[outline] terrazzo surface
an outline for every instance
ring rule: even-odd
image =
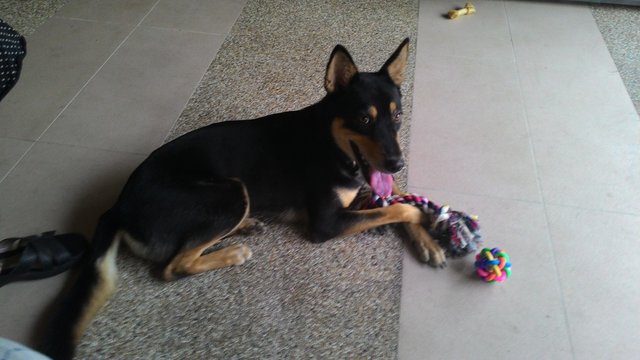
[[[119,260],[121,278],[119,289],[87,332],[79,349],[79,358],[199,358],[203,359],[294,358],[395,358],[397,347],[401,271],[402,239],[389,230],[386,234],[369,233],[319,244],[311,244],[298,229],[269,221],[265,233],[227,239],[216,248],[242,242],[252,249],[253,257],[244,265],[203,274],[168,284],[154,280],[138,259],[124,255]],[[353,2],[249,1],[168,139],[210,123],[232,119],[245,119],[304,107],[318,101],[325,94],[322,85],[326,62],[333,47],[339,42],[347,47],[362,71],[376,71],[406,36],[415,38],[417,29],[417,2],[409,0],[396,2],[393,7],[383,0]],[[405,148],[408,140],[414,60],[413,53],[403,91],[405,123],[401,138]]]
[[[601,32],[622,79],[637,110],[640,114],[640,7],[608,5],[592,6],[592,13],[600,31]]]
[[[25,36],[29,36],[41,25],[52,16],[68,2],[68,0],[52,0],[48,1],[38,0],[0,0],[0,18],[12,26],[18,32]]]

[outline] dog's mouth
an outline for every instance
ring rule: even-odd
[[[364,176],[373,191],[374,192],[381,197],[385,198],[391,195],[393,190],[393,176],[388,173],[380,171],[373,167],[364,157],[355,143],[352,140],[350,143],[358,164],[361,169]]]
[[[355,156],[356,160],[357,163],[364,172],[368,172],[371,167],[362,154],[357,146],[354,141],[349,141],[349,143],[353,152]]]

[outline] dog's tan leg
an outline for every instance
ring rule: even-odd
[[[173,280],[178,277],[195,274],[215,269],[236,265],[241,265],[252,256],[250,248],[244,245],[234,245],[203,255],[201,254],[208,247],[200,247],[189,250],[179,254],[165,267],[163,274],[164,280],[169,281]]]
[[[417,252],[418,252],[419,260],[434,267],[442,267],[446,266],[446,259],[445,252],[434,240],[421,224],[404,223],[403,225],[407,234],[412,242],[415,244]],[[402,191],[394,181],[393,186],[393,193],[397,195],[405,195],[407,192]]]
[[[422,225],[410,224],[405,223],[403,225],[410,239],[415,245],[419,256],[419,260],[432,266],[441,268],[446,266],[446,259],[445,252],[435,241]]]
[[[234,245],[203,255],[203,252],[223,239],[238,232],[243,229],[256,225],[256,220],[248,217],[248,205],[245,214],[235,227],[225,233],[216,236],[212,239],[195,247],[177,254],[163,270],[163,277],[165,281],[170,281],[182,276],[195,274],[215,269],[236,265],[241,265],[252,256],[250,248],[244,245]]]
[[[405,204],[396,204],[387,207],[356,211],[352,213],[359,215],[360,220],[345,229],[340,235],[345,236],[361,232],[380,226],[395,223],[409,223],[420,224],[422,220],[423,216],[422,212],[414,206]]]

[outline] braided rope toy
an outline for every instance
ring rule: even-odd
[[[482,242],[482,238],[480,234],[478,220],[476,216],[471,216],[463,212],[455,211],[451,210],[448,205],[440,206],[430,201],[425,197],[415,194],[380,196],[374,192],[370,201],[369,208],[382,207],[400,203],[416,206],[427,215],[431,222],[423,225],[425,228],[436,241],[445,251],[447,257],[461,257],[477,250],[478,244]]]
[[[476,272],[485,282],[502,282],[511,276],[511,264],[508,254],[498,248],[488,249],[490,248],[484,248],[480,253],[476,255],[476,263],[475,261]]]

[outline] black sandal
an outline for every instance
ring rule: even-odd
[[[88,243],[84,236],[77,234],[69,234],[55,235],[55,231],[46,232],[39,236],[35,235],[21,238],[8,238],[0,241],[0,287],[14,281],[33,280],[47,278],[61,273],[69,269],[78,263],[86,249]]]

